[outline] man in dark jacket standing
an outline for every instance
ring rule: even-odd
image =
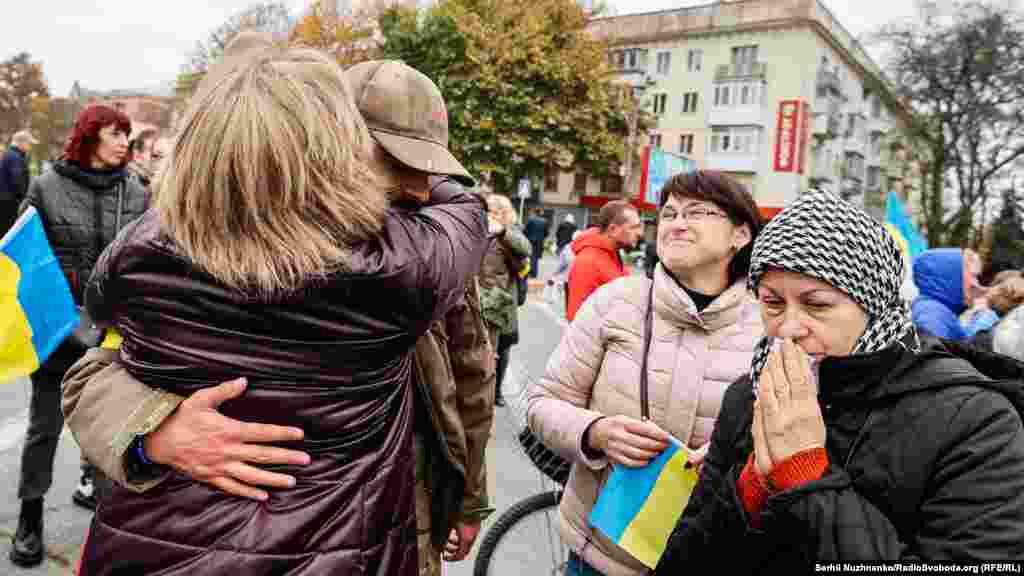
[[[550,224],[548,220],[543,217],[543,210],[539,207],[535,207],[524,228],[524,233],[530,241],[532,249],[531,260],[531,265],[529,275],[532,278],[538,278],[539,269],[539,261],[543,253],[545,239],[547,238],[549,232]]]
[[[563,248],[572,242],[573,236],[578,229],[572,213],[566,215],[556,230],[556,253],[560,255]]]
[[[18,208],[20,203],[27,193],[30,177],[27,160],[27,155],[31,150],[32,146],[38,143],[29,131],[24,130],[16,133],[12,138],[10,147],[0,160],[0,235],[6,232],[17,218]]]

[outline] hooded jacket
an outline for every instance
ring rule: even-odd
[[[963,288],[963,269],[964,263],[963,252],[959,249],[945,248],[925,251],[913,261],[913,281],[919,292],[912,305],[912,319],[915,326],[924,333],[935,337],[953,340],[961,340],[969,336],[959,323],[959,315],[967,308]]]
[[[741,503],[736,482],[754,446],[751,437],[753,394],[748,376],[736,382],[727,390],[700,478],[656,571],[673,575],[683,567],[711,561],[722,574],[810,572],[815,563],[846,561],[1019,561],[1024,559],[1024,410],[1024,365],[1012,359],[933,338],[923,339],[920,352],[914,353],[912,338],[870,355],[824,359],[819,366],[819,401],[825,424],[829,467],[821,478],[769,496],[755,528]]]
[[[568,283],[567,319],[571,322],[586,299],[601,286],[629,273],[621,259],[615,242],[606,236],[597,228],[590,228],[578,236],[570,245],[575,257],[569,272]]]
[[[307,434],[297,447],[313,456],[309,466],[273,468],[297,477],[294,488],[272,492],[267,503],[237,498],[172,471],[165,481],[141,495],[117,487],[96,513],[82,555],[81,574],[288,574],[295,576],[328,574],[413,576],[417,569],[412,446],[414,403],[413,343],[464,296],[464,283],[482,259],[486,231],[482,201],[455,185],[443,184],[432,191],[430,202],[415,214],[389,208],[381,234],[353,247],[347,270],[308,284],[304,289],[270,299],[249,298],[223,287],[179,256],[151,210],[124,232],[103,255],[89,288],[86,306],[99,323],[113,323],[125,338],[119,359],[135,379],[182,396],[241,375],[250,381],[244,396],[221,406],[224,415],[241,420],[302,427]]]

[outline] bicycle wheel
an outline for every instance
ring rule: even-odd
[[[562,491],[550,491],[531,496],[515,504],[500,516],[484,537],[474,565],[474,576],[528,575],[533,576],[561,576],[564,572],[569,550],[562,542],[558,530],[558,506]]]

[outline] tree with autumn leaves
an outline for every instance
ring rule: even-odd
[[[511,192],[520,177],[540,178],[548,170],[582,170],[598,176],[614,173],[624,156],[631,100],[614,76],[608,62],[606,42],[592,37],[586,30],[587,16],[574,0],[533,0],[529,2],[509,2],[505,0],[443,0],[428,8],[392,2],[364,13],[335,15],[336,22],[327,21],[317,6],[295,26],[292,42],[331,50],[345,66],[371,58],[401,59],[436,81],[448,105],[451,150],[472,173],[487,178],[496,191]]]

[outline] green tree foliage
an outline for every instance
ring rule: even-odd
[[[600,176],[614,171],[621,161],[627,132],[630,101],[622,85],[614,79],[607,57],[607,43],[591,36],[585,29],[587,17],[574,0],[534,0],[530,2],[509,2],[505,0],[443,0],[427,10],[396,6],[384,10],[379,17],[382,57],[401,59],[429,76],[438,84],[448,105],[452,152],[475,174],[488,175],[495,190],[509,192],[520,177],[539,177],[548,169],[570,170],[580,168]]]
[[[0,63],[0,140],[5,146],[11,135],[18,130],[29,127],[33,114],[33,101],[36,97],[48,95],[48,88],[42,70],[42,65],[32,60],[30,54],[22,52]]]

